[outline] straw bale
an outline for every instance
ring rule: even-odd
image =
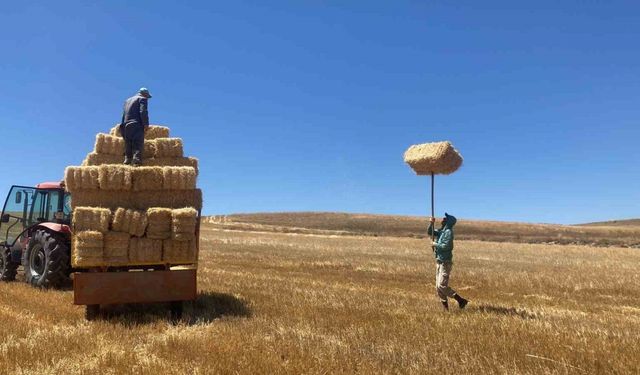
[[[170,136],[170,130],[168,127],[157,125],[151,125],[146,129],[145,134],[145,139],[146,139],[169,138]]]
[[[145,234],[148,223],[146,211],[121,208],[116,209],[113,216],[112,229],[114,231],[127,233],[134,236],[141,237]]]
[[[65,189],[70,192],[81,190],[97,190],[99,187],[99,171],[97,167],[68,166],[65,170]]]
[[[109,135],[113,136],[117,136],[121,137],[122,135],[120,131],[120,124],[115,124],[110,130]]]
[[[96,231],[82,231],[74,234],[73,239],[73,247],[72,262],[74,267],[88,267],[101,266],[105,264],[103,259],[104,253],[104,237],[103,233]]]
[[[414,171],[418,175],[443,174],[449,174],[455,172],[461,165],[463,161],[462,157],[449,141],[439,142],[411,145],[404,154],[404,160]]]
[[[155,190],[138,192],[128,191],[107,191],[85,190],[77,191],[72,194],[71,204],[72,208],[83,206],[88,206],[109,208],[115,210],[120,207],[125,207],[133,209],[144,210],[153,207],[180,208],[185,207],[193,207],[199,210],[202,208],[202,193],[200,189],[192,190]]]
[[[197,250],[195,241],[178,241],[170,239],[163,241],[163,256],[162,258],[164,262],[172,264],[185,263],[194,263],[198,260],[196,258]]]
[[[167,190],[190,190],[195,189],[197,175],[195,169],[191,167],[162,167],[163,179],[163,188]]]
[[[147,232],[147,238],[164,240],[171,237],[172,221],[172,210],[168,208],[153,207],[147,210],[148,223]]]
[[[95,150],[97,153],[104,154],[116,155],[120,156],[124,155],[124,142],[123,138],[102,133],[98,133],[96,137]]]
[[[197,176],[198,172],[198,159],[193,157],[177,157],[157,158],[147,157],[147,155],[143,155],[143,166],[174,166],[178,167],[182,166],[189,167],[194,167]],[[92,152],[87,155],[82,164],[82,166],[97,166],[107,164],[114,164],[118,165],[123,163],[124,157],[116,155],[102,154]]]
[[[102,165],[96,168],[99,168],[99,179],[100,189],[104,190],[127,191],[131,189],[132,181],[132,172],[131,174],[132,167],[125,165]]]
[[[104,233],[108,231],[111,217],[111,212],[109,209],[96,207],[78,207],[73,210],[73,218],[72,220],[74,231],[96,231]]]
[[[152,141],[156,146],[156,152],[155,156],[160,158],[169,157],[183,157],[183,143],[181,138],[159,138]]]
[[[128,233],[110,231],[104,234],[104,256],[105,262],[109,265],[115,265],[126,264],[128,261],[128,253],[130,237]]]
[[[133,264],[140,263],[144,264],[153,263],[160,263],[162,260],[163,241],[147,238],[140,238],[134,237],[130,239],[129,250],[129,263]]]
[[[138,167],[132,169],[133,191],[157,190],[163,188],[163,168],[167,167]]]
[[[176,209],[172,210],[172,239],[179,241],[186,241],[195,239],[198,211],[190,207],[188,208]]]

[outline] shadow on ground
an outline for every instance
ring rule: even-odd
[[[247,301],[225,293],[203,292],[199,293],[196,301],[184,302],[183,307],[183,317],[177,324],[188,324],[186,325],[205,324],[226,317],[237,317],[248,318],[252,316],[252,311]],[[133,304],[101,306],[101,320],[133,326],[133,325],[148,324],[160,321],[171,322],[170,303],[156,303],[154,304]]]
[[[510,316],[523,319],[537,319],[538,315],[534,313],[526,311],[526,310],[513,307],[508,307],[491,305],[487,304],[482,304],[474,309],[480,312],[484,313],[497,315]]]

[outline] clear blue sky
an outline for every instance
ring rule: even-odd
[[[13,1],[0,4],[0,135],[4,163],[0,180],[0,194],[4,197],[10,185],[61,179],[65,165],[77,165],[93,147],[95,135],[120,120],[122,102],[142,85],[151,89],[150,114],[152,123],[169,125],[174,135],[184,138],[187,154],[199,157],[206,214],[275,211],[339,211],[423,215],[428,213],[428,178],[414,176],[401,157],[410,144],[450,139],[466,158],[462,170],[436,180],[438,215],[446,209],[460,217],[515,221],[574,223],[608,219],[640,217],[640,47],[640,3],[636,1],[547,1],[525,2],[503,1],[408,2],[400,1],[231,1],[227,2],[125,1]]]

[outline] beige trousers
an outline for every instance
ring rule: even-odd
[[[452,270],[453,264],[452,262],[436,262],[436,286],[437,294],[441,301],[446,302],[448,297],[453,297],[456,293],[453,289],[449,287],[449,277]]]

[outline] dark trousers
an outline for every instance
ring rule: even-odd
[[[124,132],[122,132],[125,143],[125,164],[133,163],[134,164],[142,164],[144,145],[144,129],[143,125],[137,122],[126,123],[124,127]]]

